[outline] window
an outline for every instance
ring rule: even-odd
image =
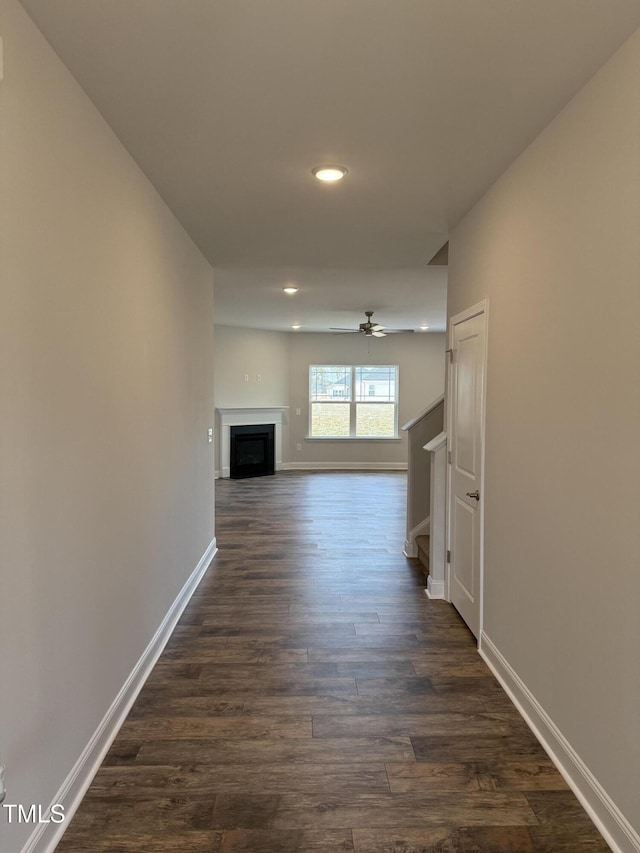
[[[310,392],[310,438],[397,438],[398,367],[385,365],[367,366],[335,365],[311,365],[309,378]]]

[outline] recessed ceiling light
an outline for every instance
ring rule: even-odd
[[[299,330],[301,327],[301,325],[299,324],[292,324],[291,327],[294,330]]]
[[[298,292],[299,288],[294,286],[289,286],[282,288],[285,293],[289,295],[292,295]]]
[[[315,178],[323,182],[333,183],[341,180],[347,175],[348,171],[344,166],[333,164],[325,164],[314,167],[311,171]]]
[[[420,329],[424,331],[429,329],[429,325],[425,324],[422,324],[420,327]]]

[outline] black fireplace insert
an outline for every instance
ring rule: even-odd
[[[230,478],[235,479],[271,475],[275,473],[275,424],[230,426]]]

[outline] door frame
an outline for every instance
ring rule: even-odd
[[[479,571],[479,626],[477,644],[481,647],[484,622],[484,583],[485,477],[486,416],[488,344],[489,310],[489,299],[484,299],[472,306],[448,318],[447,329],[447,352],[449,356],[447,360],[445,406],[445,420],[447,431],[447,450],[448,448],[446,515],[446,536],[447,548],[450,553],[451,546],[451,523],[453,500],[451,451],[453,444],[453,424],[451,398],[454,336],[454,326],[481,314],[484,314],[484,348],[482,354],[481,370],[482,382],[480,421],[480,433],[481,479],[479,487],[480,497],[479,512],[480,516]],[[445,580],[446,600],[451,602],[451,564],[447,559]]]

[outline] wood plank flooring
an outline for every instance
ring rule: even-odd
[[[132,710],[58,848],[59,853],[320,853],[602,853],[607,847],[477,653],[473,638],[450,605],[426,599],[420,564],[402,557],[406,479],[401,473],[323,473],[216,482],[217,534],[220,550]]]

